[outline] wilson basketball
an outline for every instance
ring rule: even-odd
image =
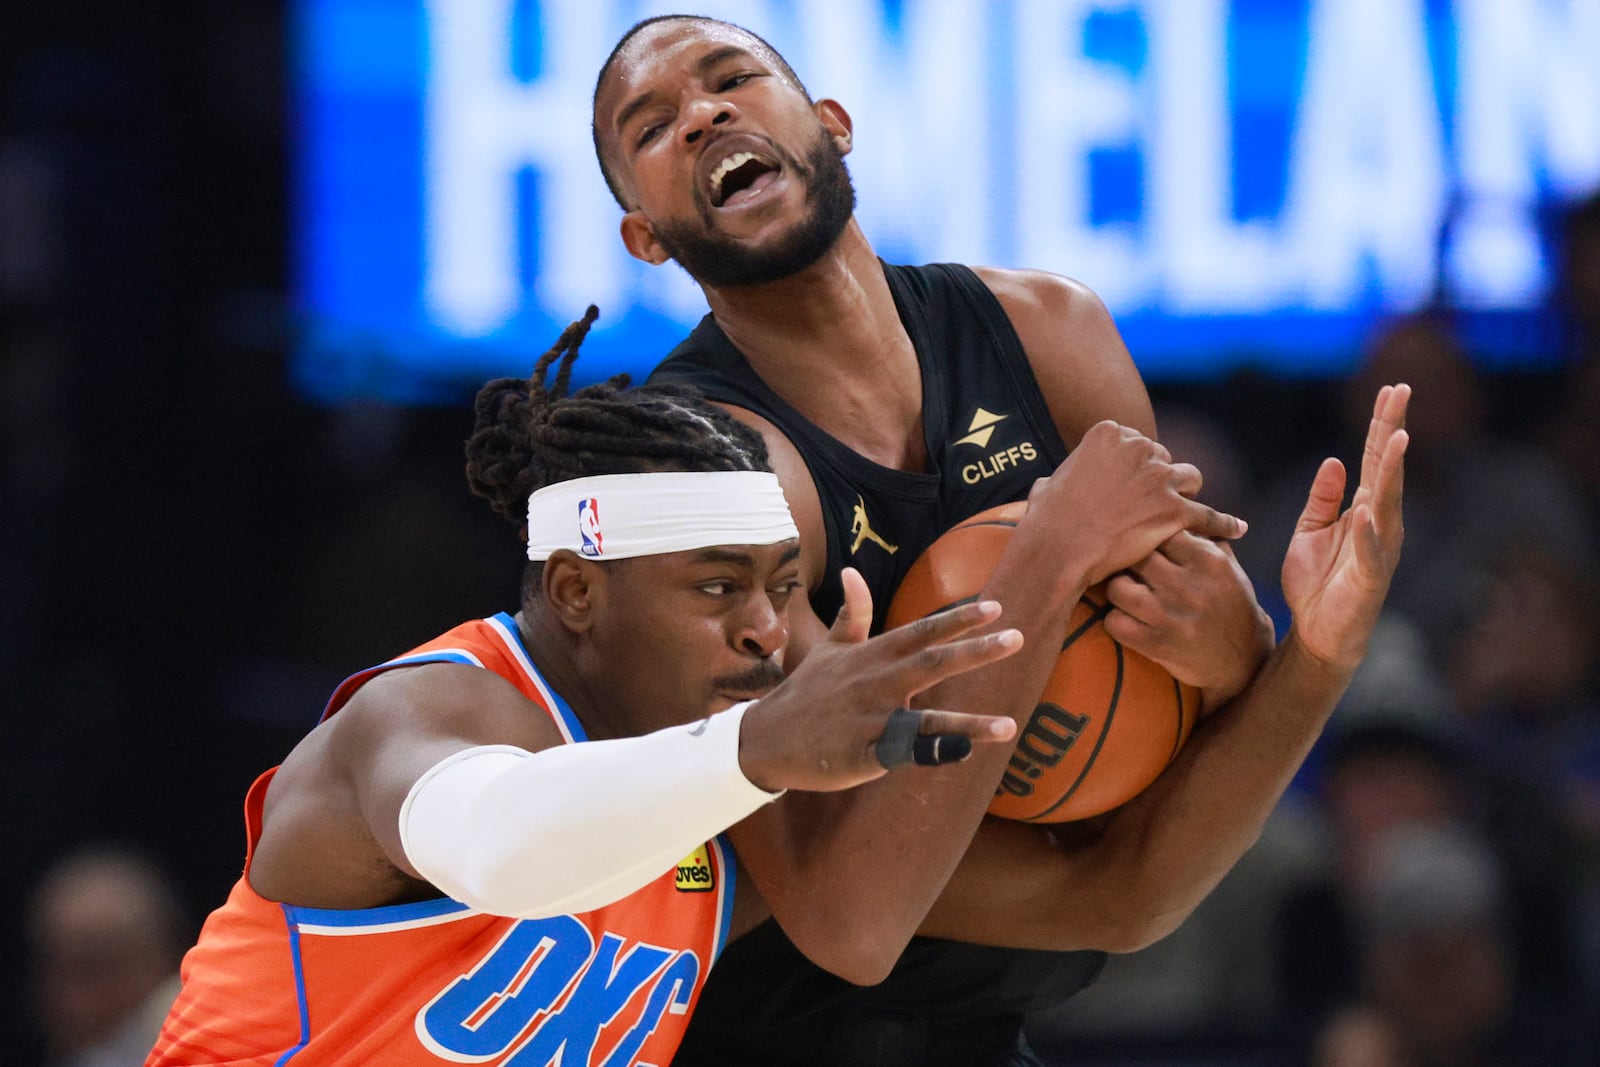
[[[1120,645],[1104,629],[1101,622],[1110,609],[1101,584],[1088,590],[1076,606],[1057,662],[1029,723],[1022,731],[989,813],[1009,819],[1051,823],[1072,821],[1107,812],[1142,792],[1167,767],[1190,735],[1199,707],[1199,690],[1180,683],[1158,664]],[[974,597],[987,579],[1027,504],[1019,502],[995,507],[967,519],[937,539],[914,564],[901,583],[887,615],[887,626],[897,626]]]

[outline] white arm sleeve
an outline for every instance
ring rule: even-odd
[[[738,765],[738,740],[746,702],[693,724],[665,729],[645,736],[561,745],[534,753],[511,746],[480,746],[453,753],[424,773],[412,787],[398,815],[402,848],[415,869],[438,889],[478,910],[511,917],[534,918],[592,910],[630,894],[670,869],[693,850],[777,796],[750,783]]]

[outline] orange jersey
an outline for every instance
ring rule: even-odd
[[[370,909],[334,910],[297,907],[262,899],[248,885],[249,860],[261,831],[262,805],[274,768],[255,781],[244,802],[248,839],[245,872],[222,907],[212,913],[182,966],[182,988],[145,1067],[176,1065],[427,1065],[472,1063],[521,1067],[619,1067],[670,1063],[711,965],[725,943],[735,890],[732,852],[721,839],[713,840],[641,890],[595,911],[522,921],[479,912],[449,898]],[[520,642],[514,620],[502,614],[464,624],[403,656],[348,678],[336,691],[323,717],[334,714],[367,679],[392,667],[439,661],[470,662],[504,676],[551,716],[570,744],[587,740],[570,708],[546,685]]]

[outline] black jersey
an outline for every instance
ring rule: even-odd
[[[765,384],[709,314],[652,374],[650,382],[690,383],[711,399],[740,406],[763,416],[787,435],[806,463],[818,493],[827,536],[826,577],[811,599],[820,619],[831,623],[843,599],[838,575],[845,564],[859,569],[873,594],[876,630],[903,575],[931,542],[958,522],[991,506],[1024,499],[1035,479],[1050,474],[1067,455],[1011,323],[987,286],[967,267],[950,264],[911,267],[883,265],[900,317],[918,354],[922,386],[922,422],[929,469],[923,472],[905,472],[875,464],[813,425]]]
[[[1025,498],[1034,481],[1051,473],[1067,454],[1014,329],[993,293],[969,268],[948,264],[911,267],[884,264],[885,276],[920,363],[927,471],[902,472],[870,462],[809,422],[763,382],[709,314],[652,374],[650,381],[692,384],[710,398],[758,412],[788,436],[808,466],[819,496],[827,537],[826,578],[810,598],[821,620],[832,620],[843,598],[838,573],[847,563],[860,570],[872,590],[877,631],[896,588],[909,567],[942,532],[983,509]],[[1021,1036],[1026,1011],[1063,1000],[1095,980],[1106,958],[1099,952],[1056,953],[991,947],[915,937],[885,983],[867,989],[849,984],[810,963],[771,920],[729,945],[716,963],[674,1064],[678,1067],[842,1067],[876,1063],[885,1067],[1015,1067],[1036,1063]]]

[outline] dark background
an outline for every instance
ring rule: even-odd
[[[251,779],[281,758],[317,716],[332,684],[350,670],[385,658],[464,618],[513,606],[521,563],[514,532],[466,491],[461,459],[471,408],[322,410],[301,403],[286,387],[288,225],[284,13],[277,3],[75,3],[8,6],[0,24],[0,692],[9,738],[0,749],[5,818],[0,904],[13,921],[0,936],[4,1001],[0,1062],[37,1063],[25,995],[28,959],[19,918],[28,888],[52,860],[83,841],[128,841],[143,847],[176,875],[195,922],[224,898],[242,863],[241,801]]]

